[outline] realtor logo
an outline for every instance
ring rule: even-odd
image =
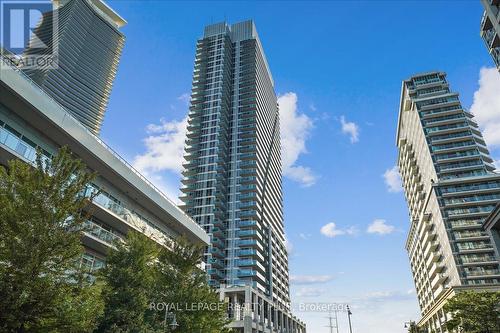
[[[55,2],[48,0],[0,0],[0,43],[3,59],[9,60],[11,64],[23,68],[41,67],[46,68],[48,67],[53,68],[57,67],[57,36],[58,14],[54,7]]]

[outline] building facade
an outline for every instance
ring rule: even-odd
[[[495,168],[481,133],[472,115],[461,106],[458,94],[451,91],[444,72],[431,72],[414,76],[403,82],[401,96],[397,136],[398,161],[411,221],[406,245],[422,315],[419,325],[426,332],[445,332],[444,324],[449,317],[443,310],[443,304],[456,293],[465,290],[500,290],[500,275],[498,258],[492,238],[482,227],[484,220],[500,201],[500,174],[494,172]]]
[[[496,207],[486,219],[484,223],[484,227],[486,231],[490,232],[497,251],[497,256],[498,254],[500,259],[500,202]]]
[[[205,245],[209,242],[208,236],[201,227],[182,211],[160,191],[150,183],[101,140],[67,112],[65,108],[21,71],[2,58],[2,65],[0,79],[0,165],[6,166],[10,159],[19,159],[31,164],[35,161],[36,149],[41,149],[44,158],[50,158],[61,146],[66,146],[87,165],[90,170],[98,173],[98,177],[87,187],[86,196],[99,187],[101,192],[88,207],[91,216],[86,223],[86,230],[82,237],[85,252],[80,263],[91,273],[103,267],[107,253],[115,241],[123,240],[128,231],[133,230],[143,233],[162,246],[170,247],[173,240],[182,235],[193,243]]]
[[[61,0],[55,2],[57,15],[53,12],[45,13],[41,22],[35,30],[35,36],[47,45],[57,45],[57,67],[45,66],[27,67],[23,69],[27,75],[48,93],[94,134],[98,135],[101,128],[125,39],[124,35],[119,31],[127,22],[101,0]],[[39,54],[40,50],[30,44],[23,55],[27,57],[35,53]],[[57,18],[57,34],[55,39],[51,27],[56,16]]]
[[[484,11],[481,22],[481,31],[480,33],[486,45],[486,47],[497,67],[500,71],[500,0],[480,0],[484,8]]]
[[[256,306],[232,326],[242,332],[274,332],[278,330],[289,332],[302,332],[305,328],[289,311],[289,285],[287,252],[285,247],[282,198],[279,112],[272,77],[255,26],[251,20],[231,25],[220,23],[207,26],[202,37],[197,43],[185,154],[185,160],[182,184],[182,209],[210,234],[211,242],[206,251],[206,262],[211,286],[221,289],[221,294],[235,304],[254,304],[253,299],[260,299],[266,310]]]

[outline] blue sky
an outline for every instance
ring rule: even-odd
[[[190,90],[196,39],[201,37],[204,25],[225,20],[231,23],[254,18],[274,78],[276,91],[285,110],[290,138],[299,142],[287,152],[291,163],[288,176],[284,178],[285,223],[290,249],[290,273],[293,278],[291,292],[293,302],[349,302],[353,308],[354,332],[377,333],[404,332],[403,322],[418,318],[418,308],[404,244],[409,221],[403,194],[396,188],[390,191],[383,175],[395,165],[396,157],[395,136],[401,81],[415,73],[434,70],[447,71],[452,89],[461,93],[463,106],[472,106],[474,93],[479,90],[480,68],[494,66],[478,34],[482,10],[479,1],[380,1],[360,2],[334,1],[312,2],[192,2],[115,0],[108,3],[129,22],[123,30],[127,38],[101,136],[114,148],[173,196],[177,195],[184,124],[187,108],[186,97]],[[297,312],[312,333],[328,332],[326,313]],[[500,95],[496,70],[484,71],[484,90],[475,96]],[[485,126],[497,126],[500,121],[484,115]],[[345,313],[339,316],[340,331],[347,329]],[[500,140],[493,134],[489,140],[500,147]],[[499,149],[493,151],[493,157],[500,157]],[[497,86],[486,87],[492,80]]]

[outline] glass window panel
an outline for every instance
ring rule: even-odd
[[[5,143],[5,145],[13,150],[16,150],[18,142],[19,142],[19,138],[18,138],[10,133],[8,133],[7,136]]]

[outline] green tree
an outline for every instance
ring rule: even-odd
[[[419,333],[419,330],[415,322],[413,321],[411,321],[405,324],[405,328],[407,328],[408,332],[409,333]]]
[[[105,304],[104,315],[97,331],[101,333],[123,333],[168,332],[173,318],[169,317],[165,325],[165,307],[169,308],[171,314],[175,313],[178,326],[175,332],[192,332],[215,333],[228,332],[224,327],[227,323],[224,304],[219,303],[218,294],[208,286],[206,273],[198,267],[201,262],[202,248],[190,244],[182,238],[176,241],[171,250],[160,246],[143,234],[136,232],[129,232],[126,241],[117,245],[108,255],[106,267],[99,274],[104,283],[104,288],[103,292]],[[205,304],[212,307],[203,307],[198,311],[174,311],[171,306],[181,306],[181,304]]]
[[[220,302],[218,294],[208,285],[206,273],[200,267],[203,256],[203,248],[189,243],[183,238],[179,238],[172,244],[173,249],[162,248],[159,256],[157,290],[155,301],[173,306],[172,312],[175,313],[179,326],[177,330],[181,332],[196,332],[211,333],[230,332],[225,327],[228,323],[226,312],[227,308],[225,304]]]
[[[78,266],[83,250],[80,240],[84,222],[86,217],[81,214],[82,209],[88,204],[88,200],[80,195],[85,187],[96,176],[86,171],[85,165],[79,160],[74,158],[67,148],[62,148],[56,156],[47,161],[39,152],[34,166],[19,160],[10,161],[7,168],[0,167],[0,332],[91,332],[94,328],[102,307],[99,295],[99,286],[91,285]]]
[[[153,296],[156,276],[155,267],[159,251],[159,246],[141,233],[130,231],[127,236],[126,242],[116,244],[116,249],[111,250],[107,258],[106,266],[99,274],[104,283],[103,295],[105,304],[104,315],[97,331],[104,333],[142,333],[155,331],[156,313],[148,309]]]
[[[477,292],[469,291],[467,292],[462,292],[456,295],[445,305],[444,310],[452,315],[452,319],[447,322],[446,326],[448,330],[471,333],[496,333],[500,332],[500,292]]]

